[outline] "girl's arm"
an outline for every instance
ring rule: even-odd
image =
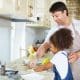
[[[37,66],[34,70],[34,71],[39,72],[49,69],[54,65],[50,62],[48,63],[43,65]]]

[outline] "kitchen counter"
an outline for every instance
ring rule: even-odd
[[[26,75],[31,73],[35,73],[34,72],[33,70],[28,68],[27,65],[25,67],[23,60],[24,59],[26,59],[26,57],[18,59],[16,61],[12,62],[6,66],[9,68],[11,68],[15,70],[18,70],[20,75]],[[45,71],[39,72],[35,72],[37,73],[43,76],[44,76],[45,79],[43,80],[53,80],[54,74],[51,70],[47,70]],[[10,79],[6,76],[0,76],[0,80],[12,80]],[[24,78],[21,77],[20,79],[16,79],[17,80],[21,80]],[[28,80],[26,79],[24,79],[24,80]],[[15,79],[14,79],[14,80],[15,80]]]
[[[20,77],[16,78],[17,79],[13,78],[6,76],[1,76],[0,74],[0,80],[24,80]]]

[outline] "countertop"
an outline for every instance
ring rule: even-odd
[[[28,59],[25,57],[18,59],[13,62],[9,63],[11,64],[6,65],[6,67],[11,68],[15,70],[18,70],[20,75],[26,75],[31,73],[35,73],[34,72],[33,70],[28,68],[27,65],[24,65],[23,59]],[[43,76],[44,76],[45,79],[43,80],[53,80],[54,76],[54,73],[50,70],[45,70],[47,71],[37,72],[37,73]],[[0,80],[12,80],[10,79],[6,76],[0,76]],[[13,79],[16,80],[24,80],[21,78],[19,79]],[[25,80],[27,80],[26,78]]]

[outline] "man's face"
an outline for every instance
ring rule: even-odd
[[[57,24],[62,25],[65,23],[66,18],[67,14],[66,16],[66,10],[62,11],[64,12],[60,11],[57,11],[53,13],[52,12],[52,16],[55,22],[57,22]]]

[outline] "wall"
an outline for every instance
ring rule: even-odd
[[[43,40],[44,40],[47,34],[48,30],[49,29],[43,28],[33,28],[35,27],[32,28],[26,27],[26,47],[27,49],[30,45],[34,44],[38,39],[41,43],[42,41]]]
[[[69,13],[71,17],[76,17],[74,18],[80,19],[80,0],[66,0],[67,5],[69,10]]]
[[[10,30],[11,30],[10,26],[10,22],[6,20],[2,19],[0,19],[0,59],[3,63],[4,62],[8,63],[10,60]]]

